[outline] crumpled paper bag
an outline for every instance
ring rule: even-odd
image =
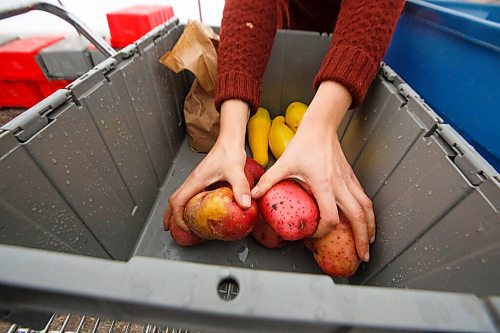
[[[160,62],[176,73],[178,73],[183,70],[188,70],[194,74],[195,78],[184,104],[184,116],[190,145],[193,150],[199,152],[207,152],[211,149],[215,142],[219,133],[220,115],[215,108],[214,101],[214,91],[217,63],[217,57],[216,48],[218,45],[219,37],[211,28],[194,21],[189,21],[178,41],[172,50],[167,52],[161,57]]]

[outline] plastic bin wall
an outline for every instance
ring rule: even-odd
[[[119,60],[109,59],[74,82],[70,87],[71,91],[61,90],[3,127],[1,144],[2,148],[1,172],[5,179],[1,188],[2,243],[57,250],[88,255],[128,259],[147,215],[183,136],[181,115],[184,95],[187,91],[183,75],[174,75],[158,62],[160,51],[170,49],[179,32],[165,33],[165,25],[155,30],[164,33],[156,39],[149,37],[139,44],[140,52],[122,53]],[[65,103],[70,94],[77,102]]]
[[[498,132],[500,125],[500,116],[498,110],[500,103],[500,86],[497,81],[500,76],[500,10],[498,5],[478,4],[467,4],[451,1],[434,1],[435,4],[414,0],[409,0],[399,21],[385,60],[410,85],[422,96],[431,107],[460,133],[498,170],[500,169],[500,148]]]
[[[319,273],[310,254],[298,243],[283,251],[267,251],[248,239],[238,243],[209,242],[201,248],[178,248],[161,228],[166,199],[203,156],[189,151],[182,122],[182,102],[190,86],[185,76],[172,74],[157,61],[174,44],[183,28],[162,25],[69,85],[67,90],[58,91],[5,126],[0,134],[0,173],[6,177],[0,188],[0,209],[3,231],[0,235],[0,243],[106,258],[101,259],[0,245],[0,308],[60,309],[154,323],[167,322],[199,331],[244,331],[329,332],[340,327],[362,327],[440,331],[495,331],[486,303],[474,295],[334,284],[330,278]],[[378,229],[370,263],[361,267],[350,283],[467,292],[483,295],[499,294],[500,236],[499,212],[500,188],[494,170],[451,128],[447,126],[391,68],[382,65],[363,105],[346,117],[338,133],[348,159],[374,204]],[[280,31],[277,35],[263,83],[262,103],[275,115],[282,111],[290,101],[310,102],[313,95],[312,80],[327,47],[330,37],[313,33]],[[231,302],[219,296],[220,283],[228,279],[239,287],[239,295]],[[128,260],[133,250],[134,256],[127,262],[113,261],[108,258]],[[237,248],[247,249],[243,261]],[[487,301],[498,305],[496,297]]]

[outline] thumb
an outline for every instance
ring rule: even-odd
[[[231,176],[226,180],[231,184],[234,197],[239,206],[245,209],[250,207],[251,205],[250,187],[247,179],[242,169],[238,171],[231,172]]]
[[[255,187],[253,188],[251,193],[253,198],[259,198],[265,194],[272,186],[281,180],[289,176],[282,167],[276,164],[264,173]]]

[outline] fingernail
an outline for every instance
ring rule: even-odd
[[[370,238],[370,243],[374,243],[375,237],[376,236],[372,236],[371,240]]]
[[[243,206],[248,207],[250,207],[251,203],[251,199],[249,195],[245,194],[243,194],[241,199]]]
[[[253,196],[257,195],[260,191],[260,188],[257,186],[256,186],[252,189],[251,194]]]
[[[369,252],[367,252],[363,260],[363,261],[368,262],[370,258]]]

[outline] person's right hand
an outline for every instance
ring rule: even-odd
[[[246,125],[249,113],[248,105],[240,100],[226,100],[221,107],[221,118],[219,135],[215,144],[208,154],[192,172],[181,186],[173,193],[169,199],[169,204],[166,214],[166,220],[170,222],[170,217],[173,216],[177,225],[186,231],[188,230],[183,218],[185,206],[191,198],[202,191],[208,186],[219,181],[228,181],[232,187],[236,202],[243,208],[249,208],[251,204],[250,188],[244,173],[244,167],[246,159],[245,142]]]

